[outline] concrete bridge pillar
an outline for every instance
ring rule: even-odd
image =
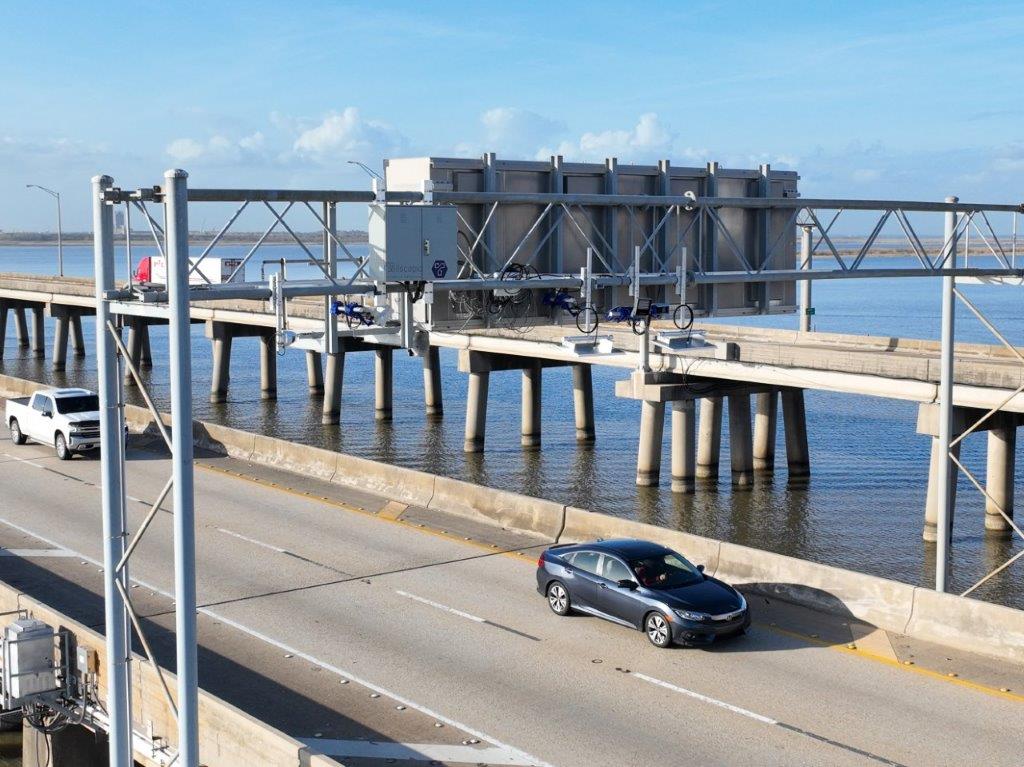
[[[74,313],[70,318],[71,342],[73,352],[76,357],[83,357],[86,353],[82,324],[82,315],[79,313]]]
[[[997,535],[1010,535],[1013,529],[999,511],[1000,507],[1008,517],[1013,518],[1016,439],[1016,424],[1007,424],[991,429],[988,434],[986,485],[986,503],[985,526],[986,532]]]
[[[443,398],[439,346],[430,346],[422,359],[423,369],[425,408],[427,416],[438,417],[443,416]]]
[[[260,348],[260,375],[261,400],[277,400],[277,351],[275,334],[269,333],[259,336]]]
[[[926,503],[925,520],[922,537],[926,541],[934,543],[937,539],[938,499],[938,491],[939,464],[942,448],[938,436],[932,436],[931,441],[931,451]],[[949,485],[951,497],[949,523],[952,528],[955,511],[955,504],[957,484],[957,468],[951,464],[951,473],[953,478]],[[952,448],[952,454],[959,459],[962,441],[958,443]]]
[[[127,348],[129,358],[136,369],[140,369],[141,365],[143,348],[143,337],[142,333],[146,325],[136,320],[130,320],[128,324]],[[125,373],[125,386],[134,386],[135,382],[133,377],[130,372],[126,368]]]
[[[31,350],[34,356],[41,357],[45,355],[45,336],[44,305],[40,304],[32,307],[32,331]]]
[[[643,400],[641,407],[641,413],[639,443],[636,480],[637,486],[655,486],[659,485],[664,424],[665,403]]]
[[[149,325],[148,323],[139,329],[142,339],[142,352],[139,366],[143,369],[148,369],[152,368],[152,357]]]
[[[732,394],[728,396],[729,404],[729,422],[730,450],[732,481],[735,486],[750,486],[753,482],[753,454],[751,426],[750,394]]]
[[[802,389],[784,389],[781,395],[788,468],[790,478],[805,477],[810,475],[810,463],[804,399],[804,393]]]
[[[699,438],[697,451],[696,478],[717,478],[719,469],[722,425],[722,397],[702,397],[699,427]]]
[[[13,307],[15,321],[16,337],[19,347],[24,348],[28,348],[30,344],[28,327],[25,310],[23,306]],[[4,319],[6,320],[6,314]]]
[[[315,351],[307,350],[305,355],[306,359],[307,385],[310,392],[314,394],[319,394],[324,392],[324,385],[321,354]]]
[[[774,472],[776,436],[777,428],[778,392],[772,391],[755,394],[754,436],[753,453],[753,467],[755,471]]]
[[[572,366],[576,441],[582,443],[593,443],[596,438],[592,375],[592,367],[587,364],[577,364]]]
[[[468,453],[476,453],[483,452],[485,440],[486,417],[489,382],[489,371],[469,371],[464,442],[464,451]]]
[[[8,314],[8,308],[4,303],[0,302],[0,359],[2,359],[5,345]]]
[[[696,402],[692,400],[676,400],[672,402],[671,438],[672,492],[686,493],[693,492],[695,484],[696,456]]]
[[[62,311],[55,313],[55,330],[53,342],[54,346],[52,360],[52,366],[53,370],[60,371],[64,370],[66,366],[69,330],[69,313]]]
[[[542,369],[539,362],[522,369],[521,410],[521,446],[530,449],[538,449],[541,445],[542,386]]]
[[[342,351],[334,354],[327,354],[322,420],[322,424],[336,424],[340,422],[341,398],[345,357],[345,353]]]
[[[221,403],[226,401],[230,377],[230,362],[233,336],[228,332],[215,334],[212,340],[213,357],[212,364],[212,375],[210,397],[210,403]]]
[[[377,347],[375,351],[375,420],[388,421],[392,420],[393,400],[393,349],[389,347]]]

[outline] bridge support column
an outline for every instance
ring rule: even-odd
[[[587,364],[575,364],[572,368],[575,423],[577,443],[593,443],[596,438],[592,375],[592,367]]]
[[[139,331],[142,338],[142,351],[140,361],[140,366],[143,370],[152,368],[152,357],[150,339],[149,323],[140,326]]]
[[[5,345],[8,314],[8,308],[4,303],[0,302],[0,359],[2,359]]]
[[[777,391],[772,391],[755,394],[754,438],[753,451],[753,467],[755,471],[774,472],[777,425],[778,397]]]
[[[140,369],[143,349],[143,341],[142,330],[147,326],[135,320],[131,320],[128,325],[127,349],[129,357],[136,369]],[[125,386],[134,386],[135,382],[133,377],[126,367],[125,374]]]
[[[728,396],[729,404],[729,422],[730,450],[732,481],[735,486],[750,486],[753,481],[753,461],[751,425],[750,394],[733,394]]]
[[[542,369],[539,362],[532,366],[523,368],[521,375],[521,446],[530,449],[538,449],[541,443],[542,385]]]
[[[722,417],[722,397],[707,397],[701,399],[699,430],[699,437],[696,470],[696,478],[717,478],[719,469],[721,445]]]
[[[694,400],[674,400],[672,404],[671,437],[672,492],[687,493],[693,492],[695,484],[696,452],[696,404]]]
[[[210,403],[220,403],[225,402],[227,398],[230,376],[230,361],[233,337],[228,331],[213,336],[212,341],[213,356],[212,365],[212,374],[210,396]]]
[[[86,351],[82,326],[82,315],[79,313],[73,313],[70,318],[71,342],[73,352],[76,357],[82,357],[86,355]]]
[[[53,342],[54,346],[52,360],[52,369],[58,371],[63,371],[66,367],[66,362],[68,346],[69,326],[69,316],[67,312],[60,312],[55,315],[56,322]]]
[[[1008,517],[1013,517],[1016,438],[1016,425],[1003,425],[989,431],[988,438],[986,482],[986,503],[985,526],[986,532],[995,535],[1010,535],[1013,529],[999,512],[1000,507]]]
[[[260,372],[261,400],[277,400],[277,357],[276,338],[274,334],[264,334],[259,337],[260,347]]]
[[[802,389],[787,389],[782,391],[781,395],[788,468],[790,478],[805,477],[810,475],[810,464],[804,398],[804,393]]]
[[[327,354],[324,388],[324,394],[322,420],[322,424],[336,424],[340,423],[341,401],[345,355],[344,351],[333,354]]]
[[[443,416],[443,392],[442,387],[439,346],[430,346],[422,358],[424,386],[424,396],[426,415],[436,417]]]
[[[32,307],[32,335],[31,350],[34,356],[41,357],[45,355],[45,335],[44,306],[41,304]]]
[[[464,443],[464,452],[471,453],[483,452],[485,440],[485,435],[487,404],[490,372],[485,371],[469,372]]]
[[[931,439],[931,451],[926,503],[925,520],[923,531],[923,540],[934,543],[937,539],[939,466],[942,448],[938,437],[934,435]],[[950,490],[949,519],[950,528],[952,528],[955,511],[956,489],[956,469],[953,465],[953,478],[949,486]],[[962,441],[958,443],[952,448],[952,454],[959,459]]]
[[[318,394],[323,393],[324,387],[321,353],[307,349],[306,356],[307,385],[310,392],[314,394]]]
[[[393,402],[393,349],[389,347],[380,347],[375,350],[375,419],[382,421],[388,421],[392,420]]]
[[[20,306],[13,308],[15,320],[16,337],[20,348],[28,348],[30,344],[28,326],[24,307]]]
[[[665,406],[663,402],[658,402],[643,400],[641,407],[641,416],[636,481],[637,486],[655,486],[659,485],[661,464]]]

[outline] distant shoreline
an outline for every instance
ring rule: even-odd
[[[48,233],[44,234],[28,233],[0,233],[0,247],[55,247],[57,243],[56,235]],[[240,233],[232,235],[225,235],[219,242],[228,245],[250,245],[255,243],[263,233]],[[339,242],[346,244],[357,244],[369,242],[365,231],[344,231],[337,234]],[[93,239],[91,234],[72,233],[63,237],[63,244],[72,246],[93,245]],[[265,239],[261,246],[295,245],[296,241],[287,234],[283,236],[274,234]],[[190,244],[207,245],[217,234],[213,232],[194,233],[190,233]],[[132,232],[132,243],[142,247],[153,245],[152,237],[149,232]],[[321,245],[323,236],[319,233],[298,233],[299,240],[307,245]],[[116,235],[114,245],[125,245],[125,239],[123,235]]]

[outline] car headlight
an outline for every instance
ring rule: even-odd
[[[81,428],[77,426],[73,425],[69,427],[69,433],[72,434],[77,434],[81,433]]]
[[[706,613],[686,610],[674,610],[675,614],[686,620],[698,622],[706,621],[710,619],[710,615]]]
[[[741,593],[740,595],[739,593],[740,603],[740,610],[746,610],[747,608],[747,602]]]

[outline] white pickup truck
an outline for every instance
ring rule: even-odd
[[[95,393],[79,388],[41,389],[29,397],[7,400],[5,421],[10,430],[12,441],[15,445],[22,445],[30,438],[40,443],[54,446],[57,456],[62,460],[69,460],[75,452],[82,452],[100,447],[100,426],[99,399]]]

